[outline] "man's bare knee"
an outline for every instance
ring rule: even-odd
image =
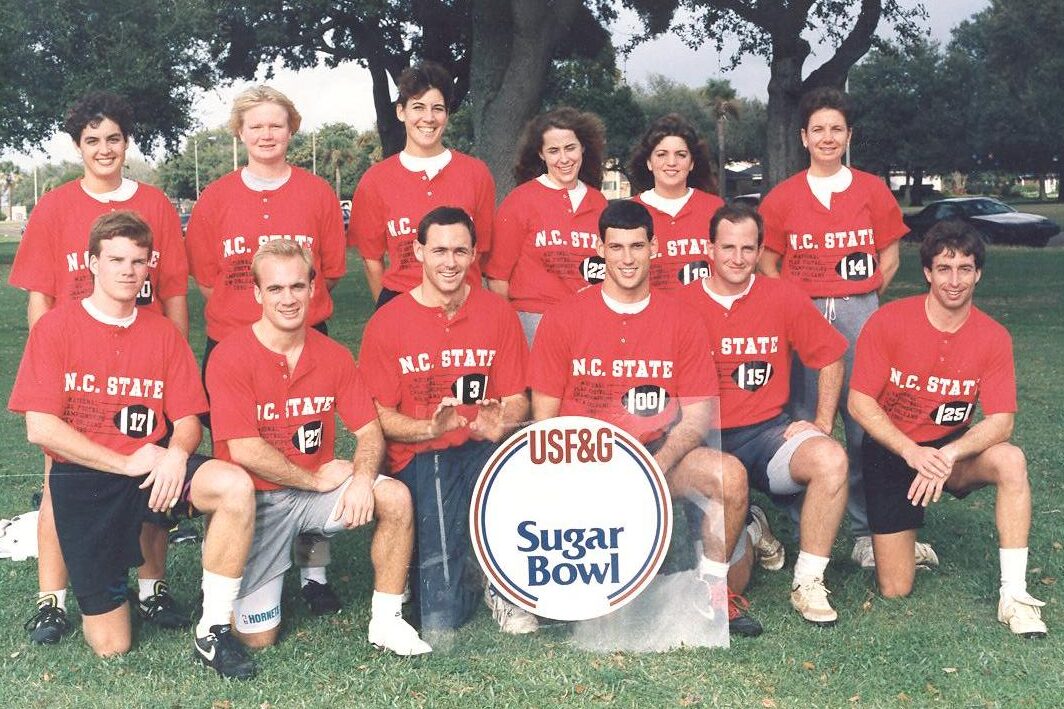
[[[378,520],[399,522],[412,521],[412,498],[406,485],[396,480],[388,479],[381,482],[374,487],[374,494],[375,516]]]
[[[995,468],[998,484],[1005,486],[1026,486],[1028,482],[1026,457],[1021,448],[1014,445],[1005,443],[994,448],[992,462]]]
[[[234,633],[240,642],[250,649],[263,649],[275,645],[279,636],[279,626],[268,630],[256,633],[241,633],[234,630]]]
[[[211,512],[224,511],[231,514],[245,515],[249,513],[253,515],[255,507],[255,490],[251,478],[241,467],[219,460],[214,460],[204,464],[204,467],[209,466],[202,478],[198,475],[193,479],[192,492],[194,505],[203,512]]]
[[[885,598],[900,598],[909,596],[912,591],[913,585],[911,581],[906,581],[898,579],[891,579],[882,577],[877,575],[877,584],[879,588],[880,595]]]

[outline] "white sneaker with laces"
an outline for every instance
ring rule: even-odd
[[[837,613],[828,600],[829,591],[827,589],[822,578],[816,577],[793,587],[790,596],[791,605],[806,621],[821,626],[830,626],[835,624],[838,617]]]
[[[749,509],[752,520],[751,525],[756,525],[760,532],[760,540],[754,547],[755,557],[762,568],[771,571],[777,571],[783,568],[785,561],[785,549],[782,543],[773,535],[764,512],[761,508],[752,504]]]
[[[999,622],[1007,625],[1012,633],[1029,638],[1041,638],[1047,636],[1047,627],[1041,617],[1039,608],[1046,604],[1024,591],[1022,593],[1010,592],[1003,589],[1000,596],[997,615]]]
[[[853,562],[866,569],[875,569],[875,560],[870,536],[860,536],[856,537],[851,556]],[[936,553],[929,543],[916,541],[914,551],[914,559],[917,567],[927,569],[939,566],[939,559]]]
[[[515,635],[527,634],[536,632],[540,626],[537,616],[515,605],[507,600],[490,585],[485,589],[484,598],[485,603],[492,613],[493,618],[498,624],[503,633]]]
[[[388,650],[399,656],[413,656],[425,654],[432,652],[432,647],[421,639],[416,629],[411,626],[400,616],[373,618],[369,622],[368,635],[369,642],[377,648]]]

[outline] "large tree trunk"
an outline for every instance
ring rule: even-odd
[[[372,95],[377,119],[376,125],[382,149],[382,157],[387,157],[399,152],[405,146],[405,128],[396,118],[395,104],[391,97],[389,83],[389,73],[382,63],[371,60],[368,65],[372,80]]]
[[[473,34],[470,75],[474,135],[477,155],[486,162],[496,181],[498,198],[505,196],[514,185],[512,173],[520,130],[538,109],[545,86],[547,72],[558,40],[566,35],[580,5],[580,0],[473,0]]]
[[[762,194],[766,194],[770,189],[794,173],[808,166],[808,156],[802,147],[799,133],[801,126],[798,104],[802,94],[801,68],[809,52],[808,42],[800,41],[786,44],[780,43],[774,46],[768,93],[766,133],[766,164],[763,170]]]

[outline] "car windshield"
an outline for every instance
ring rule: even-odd
[[[993,200],[974,200],[964,204],[964,210],[970,216],[992,215],[1013,212],[1016,211],[1007,205]]]

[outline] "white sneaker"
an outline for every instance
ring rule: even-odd
[[[851,558],[854,563],[865,569],[875,569],[875,560],[870,536],[857,536],[851,554]]]
[[[1041,638],[1047,636],[1047,627],[1041,618],[1039,607],[1045,606],[1043,602],[1031,596],[1025,591],[1021,594],[1009,592],[1002,590],[1000,597],[997,614],[999,622],[1007,625],[1012,633],[1029,638]]]
[[[760,532],[760,540],[754,547],[755,558],[763,569],[774,571],[782,569],[785,563],[785,549],[781,542],[773,535],[766,516],[761,508],[755,505],[751,505],[749,511],[752,522],[747,526],[756,525]]]
[[[817,577],[793,587],[790,596],[791,605],[806,621],[821,626],[830,626],[835,624],[838,617],[837,613],[828,600],[829,591],[826,587],[822,578]]]
[[[379,649],[386,649],[400,656],[414,656],[430,653],[433,648],[420,638],[419,633],[400,616],[373,618],[369,622],[368,635],[369,642]]]
[[[860,536],[855,538],[855,542],[851,555],[851,559],[862,568],[869,569],[875,569],[875,560],[870,536]],[[939,559],[936,553],[929,543],[916,541],[914,552],[916,566],[926,569],[939,566]]]
[[[939,566],[939,560],[937,555],[929,543],[926,543],[917,541],[915,544],[915,562],[918,567],[930,568]]]
[[[490,585],[485,589],[484,598],[485,603],[492,613],[493,618],[498,624],[503,633],[516,635],[533,633],[539,629],[539,622],[537,616],[515,605],[507,600]]]

